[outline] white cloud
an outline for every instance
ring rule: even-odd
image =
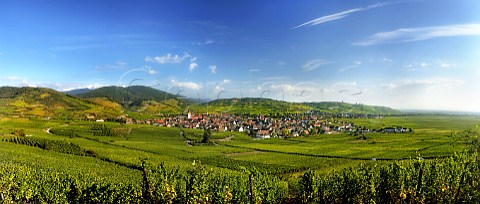
[[[388,58],[382,58],[382,61],[385,62],[389,63],[393,61],[392,59]]]
[[[452,68],[458,66],[454,63],[442,62],[440,63],[440,67],[445,69]]]
[[[229,79],[224,79],[223,81],[219,82],[212,82],[215,83],[214,89],[213,92],[217,92],[217,93],[227,90],[224,87],[224,85],[230,84],[231,82],[231,80]],[[212,83],[211,81],[210,83]]]
[[[217,66],[215,65],[210,65],[209,68],[211,72],[211,73],[216,74],[217,72]]]
[[[189,71],[191,72],[197,68],[198,66],[197,62],[196,64],[197,58],[198,57],[192,57],[190,60],[191,63],[189,65]]]
[[[197,68],[198,66],[198,64],[194,62],[192,62],[191,64],[190,62],[189,69],[190,73],[191,72]]]
[[[150,68],[147,70],[148,74],[153,75],[159,74],[158,73],[158,71],[154,69]]]
[[[38,81],[36,82],[32,82],[25,78],[20,77],[16,76],[10,76],[6,77],[0,77],[0,86],[4,86],[25,87],[44,87],[49,88],[60,91],[68,91],[76,89],[84,89],[82,88],[94,89],[106,86],[109,86],[109,84],[95,83],[72,83],[68,82],[66,83],[62,82],[52,83],[46,82],[48,83]]]
[[[352,89],[352,90],[356,90],[357,86],[357,82],[353,81],[354,82],[338,82],[333,84],[330,88],[331,91],[336,92],[343,92],[344,90],[348,90],[348,91]]]
[[[424,89],[431,90],[435,90],[442,91],[440,90],[450,89],[454,86],[459,84],[463,84],[466,83],[462,80],[446,78],[438,77],[437,78],[417,79],[404,79],[397,81],[392,82],[385,84],[382,85],[382,88],[390,90],[400,90],[404,91]]]
[[[417,70],[413,64],[405,64],[407,65],[403,65],[403,68],[407,70],[407,71],[411,71],[412,72],[417,71]]]
[[[206,40],[203,42],[196,43],[199,45],[208,45],[214,43],[215,43],[215,41],[211,39],[207,39],[209,40]]]
[[[167,54],[163,56],[157,56],[153,57],[147,56],[145,59],[146,62],[154,62],[160,64],[168,64],[168,63],[172,64],[176,64],[180,63],[186,59],[190,58],[191,56],[187,53],[186,52],[183,56],[177,55],[178,54],[173,55],[170,53]]]
[[[35,85],[31,83],[25,78],[20,77],[16,76],[9,76],[1,78],[0,83],[0,85],[5,86],[35,86]]]
[[[77,89],[95,89],[107,86],[110,86],[107,84],[95,83],[93,84],[75,85],[61,84],[57,84],[55,85],[57,90],[65,91],[69,91]]]
[[[421,67],[425,68],[430,66],[431,64],[425,62],[421,62],[423,63],[420,63],[420,67]]]
[[[331,62],[326,61],[322,59],[315,59],[307,62],[302,66],[304,72],[312,71],[313,70],[318,68],[323,65],[330,63]]]
[[[193,90],[197,90],[201,89],[201,85],[197,83],[193,82],[179,82],[173,79],[171,81],[172,86],[180,88],[185,88]]]
[[[302,82],[294,84],[284,83],[278,83],[268,82],[261,85],[260,89],[257,89],[257,93],[260,94],[265,91],[268,92],[268,96],[275,97],[281,100],[301,102],[300,101],[321,101],[321,90],[320,86],[316,83],[306,81],[308,82]]]
[[[286,62],[284,61],[279,61],[278,64],[282,66],[286,65]]]
[[[301,86],[289,84],[272,84],[270,88],[274,89],[275,90],[282,90],[286,93],[290,94],[294,94],[298,93],[299,94],[304,91],[312,91],[316,88],[312,86]]]
[[[480,24],[461,24],[457,25],[452,25],[429,27],[403,28],[391,31],[377,33],[369,37],[363,41],[354,43],[354,45],[363,46],[368,46],[386,43],[390,43],[409,42],[425,40],[441,37],[466,36],[471,36],[480,35]]]
[[[356,12],[364,11],[375,8],[383,6],[388,5],[387,3],[379,3],[377,4],[376,4],[365,7],[356,8],[348,10],[333,14],[325,16],[320,17],[316,19],[309,21],[298,26],[291,28],[294,29],[305,26],[311,26],[321,24],[327,22],[344,18]]]

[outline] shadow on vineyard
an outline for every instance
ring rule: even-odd
[[[28,137],[11,137],[9,138],[3,138],[2,141],[31,146],[40,148],[45,150],[49,150],[61,153],[77,155],[84,156],[90,156],[95,157],[98,155],[92,150],[86,150],[75,144],[62,141],[45,139]]]

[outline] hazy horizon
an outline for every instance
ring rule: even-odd
[[[333,2],[301,1],[172,1],[143,1],[139,2],[121,1],[5,1],[0,2],[0,23],[2,27],[0,34],[0,86],[22,86],[45,87],[61,91],[83,88],[142,85],[196,99],[259,97],[292,102],[312,102],[333,101],[383,106],[404,110],[435,110],[480,112],[480,60],[480,2],[469,0],[447,0],[440,3],[434,0],[364,1],[337,1]]]

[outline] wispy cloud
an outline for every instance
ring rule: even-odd
[[[176,64],[180,63],[186,59],[191,57],[188,53],[184,53],[184,55],[183,56],[175,54],[175,55],[169,53],[163,56],[157,56],[153,57],[147,56],[145,59],[146,62],[154,62],[160,64],[168,64],[168,63],[172,64]]]
[[[288,76],[270,76],[268,77],[263,77],[259,78],[260,80],[269,81],[281,81],[288,80],[291,78]]]
[[[451,25],[441,26],[427,27],[407,28],[403,28],[391,31],[377,33],[367,38],[363,41],[357,42],[352,44],[359,46],[368,46],[387,43],[392,43],[411,42],[431,39],[441,37],[467,36],[471,36],[480,35],[480,24],[460,24],[458,25]]]
[[[379,4],[375,4],[365,7],[356,8],[348,10],[333,14],[325,16],[320,17],[307,22],[292,28],[293,29],[299,28],[305,26],[311,26],[320,24],[325,23],[331,21],[338,20],[346,17],[354,13],[371,9],[388,5],[388,3],[377,3]]]
[[[327,61],[322,59],[316,59],[308,61],[302,66],[304,72],[312,71],[313,70],[318,68],[323,65],[330,63],[330,62]]]
[[[217,66],[215,65],[210,65],[209,68],[212,74],[216,74],[217,72]]]
[[[439,71],[439,69],[444,69],[442,70],[454,68],[458,65],[454,62],[453,62],[442,60],[438,60],[440,61],[432,61],[434,62],[428,61],[424,61],[419,63],[415,62],[416,63],[410,63],[403,66],[406,70],[411,71],[428,71],[430,70]]]
[[[126,63],[122,61],[118,61],[113,64],[109,64],[97,66],[95,68],[99,70],[103,70],[120,69],[126,69],[127,67],[127,63]]]
[[[362,64],[362,62],[357,60],[355,60],[352,65],[346,66],[344,67],[339,69],[338,71],[339,73],[352,69],[356,68]]]

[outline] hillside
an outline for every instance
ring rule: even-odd
[[[220,99],[204,103],[191,106],[191,109],[196,112],[223,113],[242,113],[265,114],[294,113],[299,113],[309,111],[314,111],[330,113],[346,113],[369,114],[384,114],[388,115],[401,113],[400,112],[391,108],[379,106],[372,106],[360,104],[352,104],[340,102],[327,102],[305,103],[293,103],[282,101],[263,98],[234,98],[232,99]]]
[[[293,103],[264,98],[234,98],[230,99],[219,99],[192,106],[191,105],[191,109],[196,112],[223,113],[239,113],[262,114],[270,114],[290,112],[294,112],[298,113],[310,110],[308,106],[298,103]]]
[[[48,88],[16,87],[0,87],[0,114],[3,115],[17,117],[42,118],[66,118],[70,119],[74,118],[83,119],[88,115],[105,118],[108,117],[115,117],[121,114],[121,109],[116,108],[113,106],[104,106],[100,103],[93,101],[86,101]]]
[[[78,94],[77,97],[88,100],[99,99],[97,98],[107,99],[114,103],[120,104],[124,108],[127,113],[133,117],[138,118],[151,117],[156,116],[159,114],[177,114],[183,111],[189,102],[178,97],[178,96],[146,86],[136,86],[122,87],[110,86],[96,89],[82,94]]]

